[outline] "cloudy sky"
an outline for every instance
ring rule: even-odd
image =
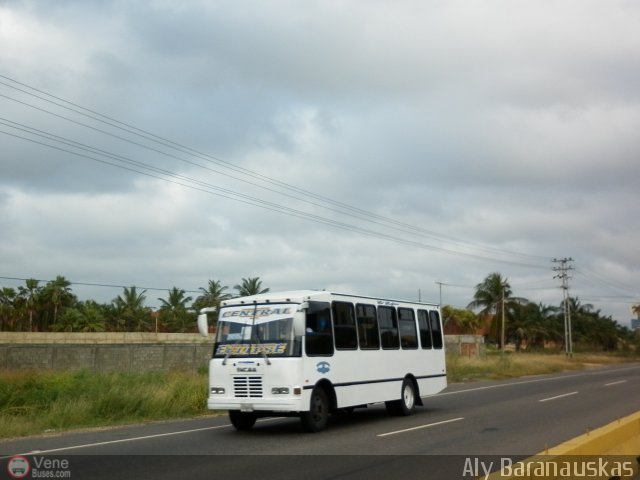
[[[640,3],[632,0],[332,1],[0,1],[0,277],[0,286],[19,286],[26,277],[46,280],[65,275],[79,296],[109,302],[123,289],[82,284],[144,286],[151,307],[173,286],[195,292],[212,278],[232,287],[243,278],[259,276],[271,290],[324,289],[413,300],[438,300],[442,281],[442,302],[463,307],[473,298],[474,286],[494,271],[508,278],[515,295],[557,306],[562,297],[552,258],[574,258],[570,293],[627,325],[640,283]]]

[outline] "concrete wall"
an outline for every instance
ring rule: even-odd
[[[486,351],[486,346],[484,342],[484,337],[479,335],[445,335],[445,346],[447,353],[465,356],[481,357],[485,355]]]
[[[0,332],[0,344],[124,344],[132,343],[157,344],[169,343],[174,344],[201,344],[212,343],[212,337],[205,338],[196,333],[161,333],[139,332],[101,332],[97,333],[53,332]]]
[[[88,369],[101,372],[116,371],[145,371],[179,369],[197,369],[207,364],[212,352],[212,337],[206,339],[196,334],[142,333],[128,332],[124,333],[56,333],[0,332],[0,369]]]
[[[206,366],[212,354],[212,336],[204,338],[197,334],[119,332],[100,333],[60,333],[38,332],[0,332],[0,369],[88,369],[101,372],[116,371],[146,371],[180,369],[196,369]],[[469,335],[445,335],[446,348],[449,352],[460,355],[479,356],[484,354],[484,343],[482,337]]]

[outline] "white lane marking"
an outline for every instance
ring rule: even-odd
[[[583,372],[572,374],[526,380],[515,381],[493,385],[456,390],[455,391],[443,392],[427,396],[430,398],[441,396],[452,395],[463,393],[493,389],[541,382],[563,380],[569,378],[582,377],[580,376],[603,374],[618,372],[623,372],[636,369],[637,365],[630,367],[624,367],[607,370],[596,370]]]
[[[420,429],[427,428],[435,426],[449,423],[459,421],[464,419],[464,417],[455,418],[438,422],[433,423],[409,428],[401,430],[394,431],[380,434],[376,435],[379,437],[383,437],[403,433]]]
[[[42,454],[61,451],[94,447],[95,446],[123,443],[148,439],[191,433],[202,431],[212,430],[230,427],[232,424],[226,424],[224,425],[179,431],[136,437],[125,438],[116,440],[69,446],[45,450],[33,450],[29,452],[12,455],[13,456],[0,457],[0,459],[5,459],[17,455],[25,455]]]
[[[495,385],[471,388],[448,392],[442,392],[428,397],[433,397],[457,394],[490,389],[533,383],[558,380],[587,375],[609,373],[635,369],[636,367],[624,367],[610,370],[598,370],[556,377],[546,378],[540,378],[528,380],[505,383]],[[230,424],[168,433],[129,438],[123,439],[82,445],[63,447],[55,449],[43,450],[34,450],[30,452],[15,455],[29,455],[85,448],[96,446],[128,442],[160,437],[169,436],[230,427]],[[414,428],[425,428],[443,423],[461,420],[464,418],[463,417]],[[0,456],[0,460],[10,458],[14,455],[8,456]],[[397,432],[390,432],[390,433],[378,435],[379,436],[391,435]],[[267,421],[275,419],[261,419],[260,421]],[[396,433],[401,433],[401,430]]]
[[[610,386],[625,383],[628,381],[626,380],[618,380],[620,381],[616,381],[605,384],[605,386]]]
[[[178,435],[198,432],[202,431],[213,430],[231,427],[231,423],[222,425],[179,431],[170,432],[158,434],[126,438],[115,440],[85,444],[75,445],[45,450],[33,450],[29,452],[0,457],[0,460],[10,458],[17,455],[29,455],[42,454],[77,449],[87,448],[106,445],[122,443],[165,437]],[[281,419],[279,418],[267,418],[263,419],[259,419],[258,422],[266,422]]]
[[[542,399],[539,400],[539,402],[544,402],[553,400],[569,396],[579,393],[578,391],[573,391],[575,392],[571,392],[555,396]]]

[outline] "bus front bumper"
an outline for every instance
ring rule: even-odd
[[[263,398],[245,398],[223,397],[211,395],[207,401],[207,406],[209,410],[238,410],[246,412],[256,412],[260,411],[273,412],[299,412],[304,410],[308,410],[308,401],[306,409],[301,406],[304,404],[302,396],[282,398],[273,397]]]

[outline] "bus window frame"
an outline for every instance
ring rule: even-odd
[[[430,315],[429,310],[422,309],[418,309],[418,323],[420,338],[421,348],[425,350],[433,350],[433,337],[431,327],[431,319]],[[425,345],[423,334],[424,331],[428,339],[429,343]],[[423,319],[426,323],[426,329],[422,327],[422,323]]]
[[[419,343],[415,312],[414,308],[402,307],[397,308],[398,320],[398,327],[400,339],[401,349],[406,350],[415,350],[419,348]],[[403,322],[406,327],[412,326],[412,335],[406,335],[403,331]],[[409,312],[411,319],[403,319],[403,312]],[[411,344],[405,343],[405,337],[408,339],[412,338]]]
[[[383,305],[378,307],[377,311],[377,315],[379,331],[381,342],[381,346],[383,350],[400,350],[400,340],[398,324],[398,319],[396,307]],[[391,319],[394,324],[392,328],[385,328],[384,333],[380,320],[380,312],[384,311],[388,311],[392,313]],[[387,346],[385,347],[384,343],[385,343],[383,335],[389,331],[393,331],[391,330],[395,330],[395,335],[390,338],[395,338],[394,346]]]
[[[380,329],[379,329],[376,305],[365,303],[356,303],[355,308],[356,320],[356,324],[358,331],[358,345],[360,350],[376,351],[381,349]],[[366,335],[363,327],[361,331],[362,324],[361,320],[365,320],[368,319],[372,320],[371,323],[375,329],[371,336]],[[361,316],[358,313],[359,307],[362,307],[364,313],[364,309],[369,308],[373,309],[373,317]],[[376,346],[363,346],[363,340],[376,339]]]
[[[336,350],[357,350],[359,343],[356,318],[354,304],[350,302],[340,301],[333,301],[331,305],[331,309],[334,337],[334,345]],[[338,315],[336,308],[346,308],[348,311],[348,318],[352,324],[337,323]],[[342,341],[344,339],[349,340],[349,343],[343,346]],[[340,315],[341,319],[345,317]],[[339,346],[339,339],[341,343]]]
[[[436,350],[440,350],[444,348],[444,336],[439,313],[437,310],[429,310],[430,328],[432,335],[433,348]],[[436,339],[436,335],[434,334],[434,321],[437,326],[437,330],[435,330],[437,333],[437,342]]]
[[[311,357],[330,357],[334,355],[335,351],[331,314],[331,302],[309,301],[309,307],[305,313],[305,323],[304,356]],[[316,324],[316,332],[310,327],[308,321],[308,315],[313,314],[325,310],[327,314],[327,318],[325,318],[327,328],[323,330],[318,329]],[[327,344],[324,346],[331,347],[318,353],[309,353],[308,346],[314,344]],[[317,311],[313,310],[318,307]]]

